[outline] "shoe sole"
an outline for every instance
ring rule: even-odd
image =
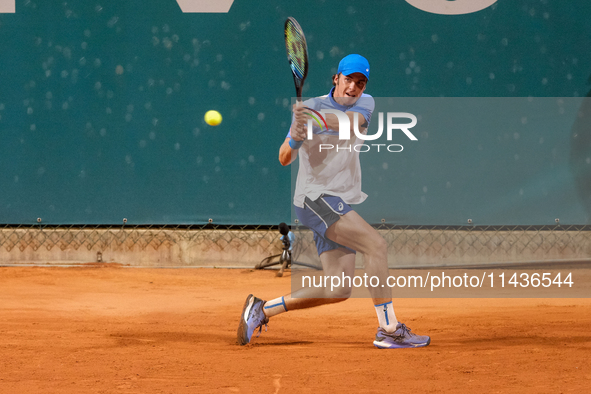
[[[402,346],[381,346],[381,342],[375,341],[373,343],[374,346],[379,349],[390,349],[411,348],[416,348],[428,346],[430,343],[430,337],[429,340],[425,343],[416,344],[414,345],[410,344]]]
[[[246,345],[250,342],[247,335],[248,326],[247,323],[248,316],[252,307],[254,303],[254,297],[251,293],[246,299],[245,303],[243,307],[241,315],[240,322],[237,333],[237,343],[241,346]]]

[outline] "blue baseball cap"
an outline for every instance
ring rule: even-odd
[[[369,76],[370,68],[368,60],[362,56],[357,54],[350,54],[342,59],[339,64],[338,69],[338,73],[341,73],[345,75],[349,75],[355,73],[362,73],[367,79],[369,82]]]

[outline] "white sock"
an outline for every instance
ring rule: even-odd
[[[394,332],[398,323],[397,319],[394,312],[392,301],[386,303],[375,305],[375,307],[379,322],[379,326],[387,332]]]
[[[280,297],[273,300],[267,301],[264,306],[263,308],[264,312],[267,317],[271,317],[277,315],[281,313],[287,312],[287,309],[285,304],[284,297]]]

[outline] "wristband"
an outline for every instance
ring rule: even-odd
[[[289,146],[293,149],[297,150],[298,149],[301,147],[304,141],[296,141],[290,138],[289,142]]]

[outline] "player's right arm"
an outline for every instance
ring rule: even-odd
[[[291,126],[289,134],[281,146],[279,152],[279,161],[284,166],[291,164],[297,157],[298,149],[293,149],[290,145],[290,140],[297,142],[305,140],[306,132],[304,125],[306,124],[308,117],[303,112],[305,107],[296,105],[294,108],[294,121]]]
[[[280,163],[284,166],[286,166],[292,163],[297,157],[297,150],[292,149],[289,144],[290,138],[291,137],[287,137],[284,141],[280,148],[279,153],[279,159]]]

